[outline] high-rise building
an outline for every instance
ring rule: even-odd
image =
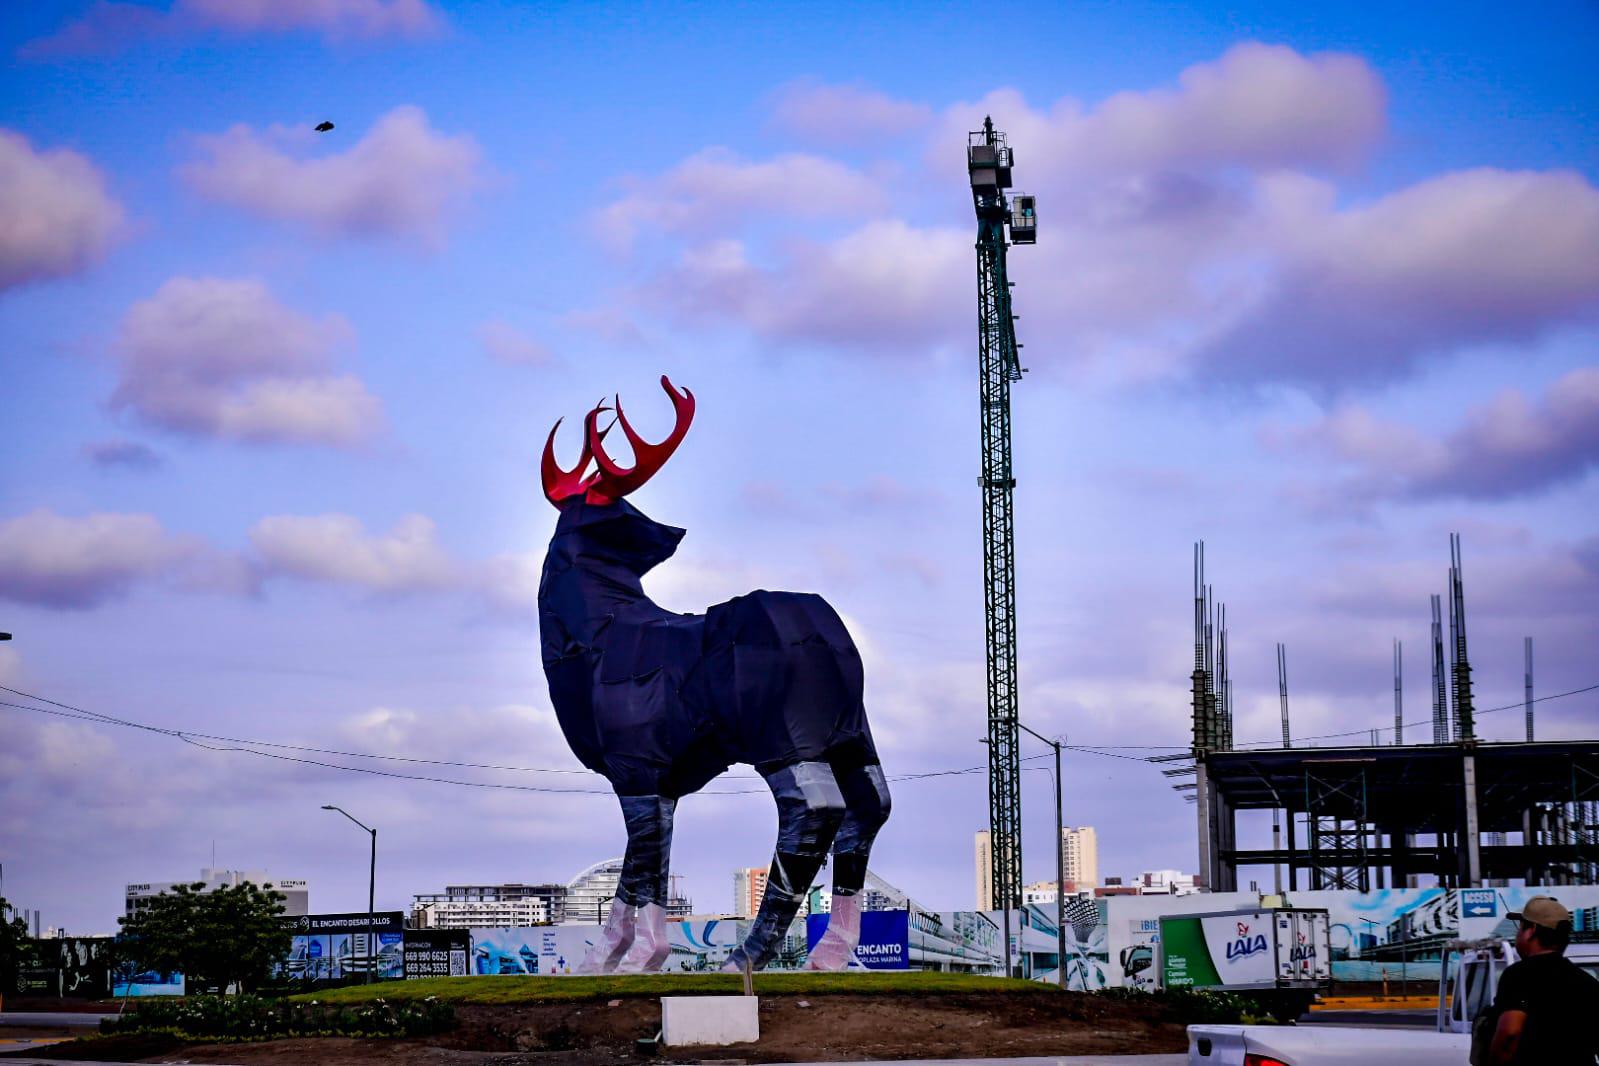
[[[976,910],[985,911],[994,910],[992,848],[991,832],[986,828],[975,833],[976,901]]]
[[[733,876],[733,907],[731,913],[740,917],[750,918],[756,914],[766,891],[769,867],[750,867],[735,870]]]
[[[208,892],[223,888],[237,887],[246,882],[276,891],[285,896],[284,913],[291,916],[302,916],[308,913],[308,882],[303,879],[273,878],[264,871],[241,871],[203,868],[198,879],[174,882],[126,884],[125,889],[125,913],[129,916],[149,905],[149,901],[165,892],[173,892],[178,885],[203,885],[201,891]]]
[[[1065,864],[1065,880],[1081,888],[1091,888],[1099,884],[1098,871],[1097,836],[1093,826],[1062,828]]]

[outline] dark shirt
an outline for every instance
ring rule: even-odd
[[[1528,1015],[1514,1063],[1546,1066],[1593,1066],[1599,1037],[1599,982],[1561,955],[1549,953],[1524,958],[1506,969],[1498,984],[1494,1005],[1497,1011],[1518,1010]]]

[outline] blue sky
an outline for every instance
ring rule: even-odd
[[[1029,379],[1015,392],[1023,716],[1087,746],[1184,743],[1190,551],[1201,537],[1232,624],[1241,737],[1276,734],[1275,642],[1287,642],[1297,735],[1391,724],[1390,639],[1406,641],[1407,719],[1425,718],[1427,595],[1443,590],[1448,531],[1462,531],[1479,704],[1520,699],[1522,636],[1537,640],[1540,695],[1596,684],[1599,239],[1599,88],[1590,75],[1599,22],[1590,4],[1425,7],[1101,4],[976,7],[439,4],[420,0],[299,0],[274,6],[179,0],[172,4],[42,4],[7,13],[0,36],[0,419],[11,441],[0,477],[0,683],[108,715],[208,734],[453,761],[571,769],[538,669],[532,581],[554,518],[534,472],[547,428],[619,390],[647,436],[666,431],[663,370],[700,398],[688,442],[634,502],[690,535],[649,586],[664,604],[690,611],[758,586],[820,591],[845,615],[868,660],[868,705],[890,775],[982,764],[983,673],[970,204],[960,163],[965,133],[990,112],[1017,149],[1017,187],[1040,195],[1041,239],[1012,256]],[[0,846],[8,896],[77,931],[110,929],[124,882],[184,877],[209,861],[309,878],[319,910],[361,903],[360,840],[316,808],[337,802],[381,829],[379,904],[396,907],[449,881],[559,879],[622,849],[621,822],[608,798],[405,782],[194,747],[167,737],[0,708]],[[1104,873],[1194,865],[1190,810],[1147,763],[1082,752],[1068,759],[1067,820],[1099,827]],[[971,833],[986,821],[985,782],[977,775],[902,783],[873,867],[934,907],[972,903]],[[774,817],[758,794],[685,801],[674,866],[702,910],[726,907],[732,867],[766,861]],[[1027,877],[1050,870],[1048,777],[1027,774]],[[1541,736],[1591,736],[1599,714],[1591,693],[1541,705]],[[591,778],[455,769],[472,781],[593,788]],[[1484,718],[1487,736],[1516,736],[1515,711]]]

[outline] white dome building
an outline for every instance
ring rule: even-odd
[[[579,873],[568,883],[562,923],[568,925],[602,923],[618,887],[624,859],[617,857],[594,864]]]

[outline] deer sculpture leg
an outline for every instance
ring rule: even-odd
[[[665,922],[669,885],[669,860],[676,799],[652,796],[619,796],[629,838],[618,888],[605,923],[577,973],[643,972],[658,969],[671,952]]]
[[[845,814],[845,800],[829,764],[818,762],[799,762],[765,775],[779,810],[778,839],[769,872],[766,891],[747,938],[732,953],[724,970],[762,969],[779,950],[800,905],[823,862]]]
[[[876,836],[890,814],[891,797],[880,765],[835,765],[833,769],[845,802],[846,812],[833,844],[833,885],[831,910],[826,930],[809,957],[806,968],[816,970],[844,970],[850,963],[859,940],[861,917],[860,905],[870,852]]]

